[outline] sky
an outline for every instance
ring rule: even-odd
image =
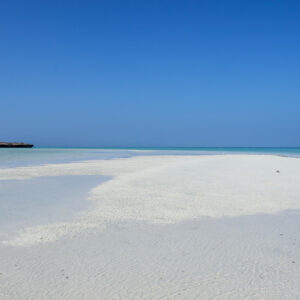
[[[80,147],[156,147],[279,146],[300,146],[300,1],[278,0],[225,1],[155,0],[132,1],[124,0],[91,1],[40,0],[0,1],[0,141],[20,141],[33,143],[37,146]]]

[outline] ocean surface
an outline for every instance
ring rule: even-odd
[[[231,154],[248,154],[271,154],[276,155],[300,157],[300,147],[294,148],[268,148],[250,147],[246,148],[236,147],[223,147],[215,148],[211,147],[195,148],[186,148],[182,147],[174,148],[168,148],[36,148],[28,149],[0,148],[0,168],[15,167],[21,166],[36,165],[54,163],[63,163],[87,160],[124,158],[141,155],[188,155]]]

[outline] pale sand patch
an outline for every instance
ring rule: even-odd
[[[93,189],[89,194],[89,198],[92,202],[91,208],[82,214],[80,218],[71,223],[54,224],[27,228],[16,237],[3,242],[7,245],[20,246],[28,246],[43,242],[54,241],[69,233],[75,234],[87,228],[94,228],[110,222],[121,221],[146,221],[152,223],[172,223],[205,216],[217,218],[224,216],[235,216],[250,215],[260,213],[274,214],[284,210],[300,208],[300,159],[265,155],[219,155],[217,156],[145,156],[111,160],[91,161],[76,163],[14,168],[15,169],[0,169],[0,179],[27,179],[42,176],[83,175],[106,175],[114,178]]]

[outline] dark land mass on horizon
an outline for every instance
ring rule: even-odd
[[[35,145],[32,144],[18,143],[0,142],[0,148],[31,148]]]

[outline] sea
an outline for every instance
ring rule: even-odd
[[[112,148],[48,148],[36,147],[34,148],[0,148],[0,168],[14,167],[58,163],[64,163],[89,160],[124,158],[142,155],[207,155],[230,154],[261,154],[287,156],[300,157],[300,147],[290,147],[286,148],[280,147],[186,147],[142,148],[124,148],[120,147]]]

